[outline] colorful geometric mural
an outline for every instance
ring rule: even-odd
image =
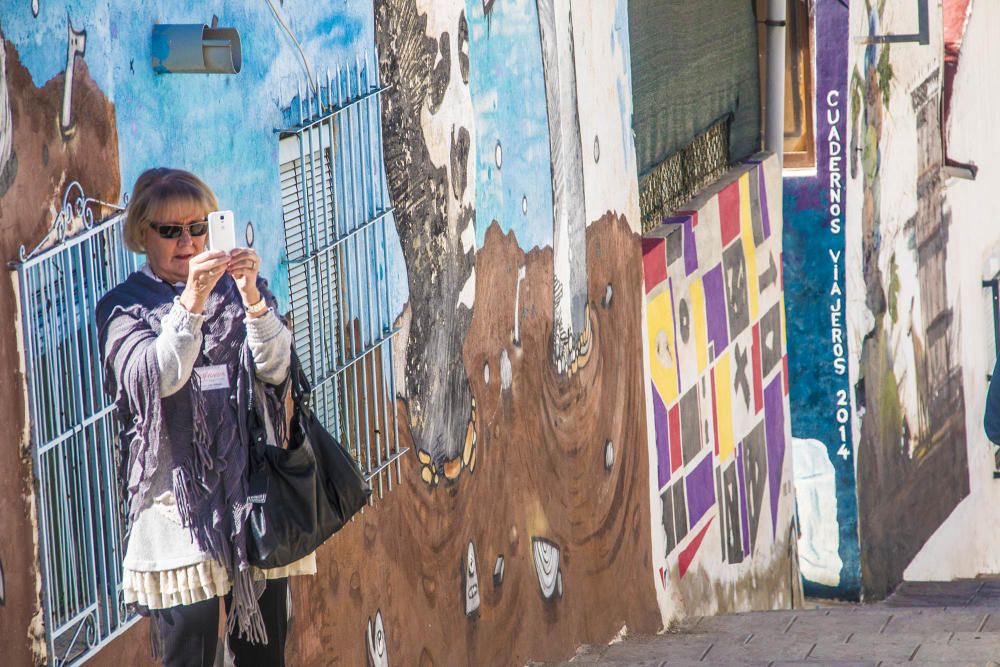
[[[791,472],[786,452],[789,435],[787,365],[781,278],[781,228],[777,208],[780,185],[777,159],[746,162],[722,180],[722,185],[696,200],[690,210],[665,219],[662,225],[642,238],[656,465],[665,546],[664,553],[654,554],[665,588],[668,572],[683,578],[694,565],[714,572],[712,557],[703,555],[710,524],[718,534],[718,553],[725,564],[734,565],[753,560],[761,548],[788,540],[792,513],[791,493],[783,483]]]

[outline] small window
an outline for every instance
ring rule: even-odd
[[[814,93],[812,70],[812,35],[809,4],[807,0],[789,0],[786,28],[786,36],[784,138],[784,168],[811,168],[815,166],[815,145],[813,111]]]

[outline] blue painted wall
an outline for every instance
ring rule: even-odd
[[[523,249],[552,245],[552,198],[549,165],[549,143],[541,49],[536,4],[527,0],[495,3],[488,14],[483,12],[481,0],[466,0],[470,34],[470,58],[476,65],[470,72],[470,90],[473,100],[477,138],[475,167],[477,222],[477,245],[483,245],[486,229],[495,219],[504,232],[513,231]],[[500,168],[496,161],[498,143],[501,151]]]
[[[847,122],[850,111],[847,81],[849,22],[847,2],[821,2],[816,5],[813,48],[816,65],[815,98],[816,174],[786,176],[784,180],[784,271],[791,387],[790,394],[793,438],[821,442],[835,474],[836,516],[840,566],[839,581],[823,584],[805,579],[806,594],[854,598],[860,593],[860,564],[857,519],[857,496],[851,428],[851,389],[849,381],[845,300],[844,213],[851,193],[847,191]],[[816,515],[805,511],[800,498],[800,523],[816,520]],[[832,526],[803,526],[803,531],[828,529]],[[832,192],[839,185],[841,199],[838,205]]]

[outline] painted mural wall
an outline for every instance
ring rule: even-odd
[[[704,448],[720,487],[691,484],[695,496],[715,498],[693,535],[716,517],[684,576],[657,574],[669,567],[658,486],[648,438],[644,270],[633,140],[626,1],[572,5],[566,0],[456,1],[396,0],[324,3],[287,0],[274,4],[315,74],[378,50],[383,80],[392,86],[382,96],[383,158],[398,234],[389,238],[393,302],[400,439],[410,450],[401,463],[402,482],[321,550],[317,577],[293,581],[294,615],[288,653],[297,664],[513,664],[569,657],[578,644],[606,642],[621,631],[652,633],[683,612],[702,609],[707,584],[726,594],[719,607],[789,603],[792,595],[751,598],[743,581],[757,572],[787,588],[791,518],[788,458],[780,455],[788,424],[784,365],[769,356],[753,412],[731,430]],[[89,196],[120,203],[140,171],[155,165],[180,166],[200,173],[248,226],[283,305],[289,304],[278,176],[278,137],[306,77],[297,46],[266,4],[44,2],[3,8],[4,61],[0,108],[0,244],[6,261],[44,236],[66,184],[78,179]],[[16,510],[0,526],[0,632],[15,664],[30,664],[42,651],[28,439],[0,440],[0,494]],[[746,310],[723,327],[739,345],[715,341],[715,358],[697,374],[702,384],[733,371],[752,349],[753,330],[769,327],[769,354],[780,354],[780,212],[771,210],[752,219],[771,222],[771,240],[736,242],[732,261],[753,264],[771,277],[762,294],[748,292]],[[239,76],[154,75],[150,66],[150,32],[155,22],[209,23],[213,15],[242,33],[245,63]],[[23,375],[15,330],[5,325],[0,334],[4,422],[24,433]],[[90,664],[149,664],[146,627],[141,622],[101,651]],[[747,189],[754,173],[756,197],[778,192],[772,167],[753,167],[738,187]],[[698,235],[705,270],[722,261],[723,244],[704,225]],[[13,284],[0,285],[0,322],[17,319]],[[720,575],[712,564],[722,549],[729,563]],[[743,217],[762,202],[737,206]]]
[[[679,212],[642,238],[654,439],[650,457],[655,474],[653,560],[663,610],[675,606],[694,614],[792,606],[801,596],[796,548],[788,392],[789,388],[782,269],[781,173],[777,156],[742,165],[693,201],[688,212]]]
[[[1000,29],[1000,8],[994,3],[978,1],[946,4],[945,28],[946,50],[955,55],[953,74],[945,73],[944,89],[946,110],[944,136],[947,159],[951,162],[976,164],[976,179],[950,178],[946,181],[946,204],[950,213],[946,270],[951,305],[962,344],[955,346],[956,365],[961,366],[970,493],[925,543],[904,572],[904,579],[946,579],[1000,573],[1000,545],[996,531],[982,528],[982,517],[989,516],[1000,501],[1000,481],[993,475],[997,467],[996,445],[988,441],[982,429],[988,374],[995,373],[996,350],[990,289],[984,289],[981,280],[995,278],[1000,250],[1000,231],[994,223],[1000,210],[995,194],[1000,184],[997,161],[998,141],[993,128],[998,94],[990,73],[999,56],[993,35]]]
[[[1000,26],[1000,15],[985,3],[962,0],[930,3],[929,43],[865,44],[847,37],[913,33],[918,24],[916,6],[870,0],[851,2],[849,14],[834,3],[817,3],[815,19],[817,86],[817,174],[786,172],[785,227],[789,323],[803,335],[791,335],[792,419],[802,537],[799,551],[807,587],[820,594],[873,599],[884,597],[903,579],[950,579],[998,572],[996,539],[977,524],[996,502],[995,446],[987,441],[982,425],[987,382],[995,360],[992,308],[982,279],[995,275],[997,235],[992,226],[994,184],[985,170],[994,141],[986,118],[995,94],[986,80],[991,49],[984,35]],[[820,321],[833,324],[833,337],[822,341],[805,336],[814,321],[810,299],[824,299],[835,290],[841,304]],[[820,230],[833,231],[834,179],[844,187],[836,201],[843,231],[835,248],[824,248]],[[844,389],[847,444],[843,463],[838,461],[840,425],[832,399]],[[838,353],[829,345],[843,339],[847,374],[836,374]],[[819,385],[831,387],[817,394],[800,380],[818,371]],[[833,116],[841,122],[836,132],[843,159],[833,162]],[[823,249],[842,258],[833,267],[833,281],[821,257]],[[839,109],[832,114],[830,90],[838,90]],[[968,180],[969,164],[979,167],[975,180]]]
[[[957,351],[962,322],[953,308],[955,293],[947,274],[951,214],[946,204],[941,141],[941,12],[933,11],[932,44],[870,45],[851,54],[852,184],[860,185],[860,218],[849,218],[848,227],[855,230],[849,254],[858,259],[849,267],[849,325],[858,356],[856,399],[864,414],[860,419],[858,438],[858,502],[863,594],[881,598],[900,581],[906,565],[970,490],[966,442],[964,389]],[[897,31],[916,14],[874,3],[852,16],[853,25],[872,34]]]

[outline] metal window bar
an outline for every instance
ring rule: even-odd
[[[111,403],[103,391],[103,370],[100,365],[95,317],[97,300],[139,266],[139,258],[124,247],[120,234],[121,213],[95,225],[93,211],[95,205],[113,206],[87,198],[77,182],[68,187],[61,210],[44,242],[29,253],[22,248],[18,260],[10,265],[17,275],[28,394],[31,444],[36,489],[43,610],[50,665],[74,665],[84,661],[137,619],[124,608],[121,587],[124,516],[117,480],[117,428]]]
[[[917,6],[918,20],[917,32],[909,34],[894,34],[868,35],[855,39],[861,43],[868,44],[902,43],[911,42],[915,42],[921,45],[929,45],[929,19],[928,0],[915,0]]]
[[[392,209],[382,166],[380,92],[377,57],[367,57],[329,73],[316,91],[299,89],[296,121],[289,127],[278,131],[280,172],[294,344],[314,388],[313,402],[318,417],[356,458],[380,498],[393,487],[393,462],[397,485],[401,474],[399,460],[406,450],[399,447],[392,342],[395,332],[390,313],[387,275],[386,224],[390,224]]]

